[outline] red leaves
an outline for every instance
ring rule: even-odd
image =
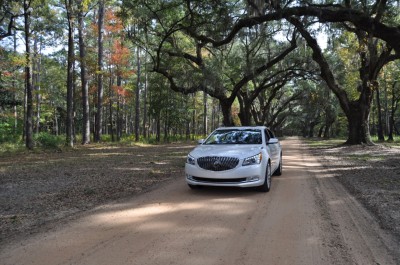
[[[112,86],[114,92],[121,96],[125,97],[129,95],[129,91],[123,88],[122,86],[118,86],[114,85],[115,86]]]
[[[129,64],[130,50],[126,47],[123,44],[120,39],[115,39],[113,44],[110,63],[116,65],[116,66],[120,65],[124,66],[128,66]]]

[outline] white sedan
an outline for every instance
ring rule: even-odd
[[[282,175],[282,151],[281,146],[278,140],[268,128],[263,126],[256,126],[254,127],[222,127],[217,129],[213,132],[204,140],[199,141],[200,145],[190,152],[186,161],[185,168],[186,180],[190,188],[196,188],[200,186],[251,187],[257,187],[262,191],[268,192],[271,187],[271,174]]]

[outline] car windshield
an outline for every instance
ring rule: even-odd
[[[261,131],[256,129],[220,129],[212,133],[206,140],[203,144],[262,144],[262,138]]]

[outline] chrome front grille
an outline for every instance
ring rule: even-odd
[[[207,170],[218,171],[222,171],[231,169],[235,168],[238,164],[239,163],[239,159],[238,158],[230,157],[207,156],[208,157],[201,157],[197,159],[197,162],[200,167]]]

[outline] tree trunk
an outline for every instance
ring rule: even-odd
[[[213,99],[212,112],[211,129],[211,131],[215,130],[218,126],[217,121],[218,111],[214,101]]]
[[[160,142],[161,132],[161,113],[158,113],[157,117],[156,118],[156,141],[159,142]]]
[[[140,49],[141,48],[137,47],[137,82],[135,94],[135,140],[137,143],[140,139],[140,91],[141,79],[140,81],[141,75],[141,66],[140,53]]]
[[[117,94],[117,103],[116,122],[116,133],[117,141],[119,141],[121,140],[122,132],[122,124],[121,103],[121,96],[118,92]],[[120,88],[122,84],[122,80],[121,76],[117,76],[117,85],[118,89]]]
[[[389,123],[388,140],[389,141],[391,142],[394,141],[393,135],[395,126],[395,114],[398,107],[398,103],[399,97],[398,98],[395,94],[395,88],[397,84],[397,82],[394,82],[391,88],[392,90],[391,111],[390,109]]]
[[[207,100],[208,99],[207,94],[206,92],[203,92],[203,134],[205,137],[208,133],[208,129],[207,114],[208,111]]]
[[[88,85],[86,71],[86,47],[84,41],[84,36],[83,29],[84,25],[83,18],[83,9],[82,0],[79,0],[78,26],[79,43],[80,61],[80,67],[82,98],[82,110],[83,114],[82,127],[82,144],[84,145],[90,143],[90,119],[89,98]]]
[[[325,139],[329,139],[331,136],[331,129],[333,122],[331,123],[326,123],[324,128],[323,137]]]
[[[377,127],[378,141],[384,141],[383,127],[382,120],[382,114],[380,98],[380,92],[378,87],[376,90],[376,95],[377,111],[378,117],[377,115],[378,122]]]
[[[313,60],[319,64],[321,71],[321,76],[338,99],[342,109],[346,114],[348,121],[348,137],[347,144],[365,144],[372,145],[369,129],[369,117],[373,94],[373,90],[378,88],[377,78],[382,67],[391,60],[388,60],[391,50],[384,50],[379,57],[377,51],[377,42],[373,41],[372,37],[361,31],[357,31],[357,36],[359,40],[360,47],[364,47],[364,49],[360,49],[359,53],[361,64],[359,71],[361,84],[359,88],[360,96],[357,101],[350,101],[347,94],[337,82],[334,75],[317,42],[304,28],[304,27],[298,19],[290,18],[289,21],[296,26],[299,31],[306,40],[308,45],[313,51]]]
[[[147,121],[147,94],[148,76],[147,65],[146,60],[147,62],[147,58],[146,55],[144,60],[145,62],[144,86],[143,97],[143,113],[142,134],[145,139],[146,137],[148,128]]]
[[[186,137],[186,140],[190,140],[190,118],[187,118],[186,121],[186,129],[185,133]]]
[[[321,126],[318,132],[318,138],[322,138],[323,132],[326,127],[325,123],[324,125]]]
[[[68,20],[68,45],[67,80],[67,108],[66,131],[66,145],[72,147],[74,143],[73,134],[73,99],[74,89],[73,85],[74,71],[74,22],[72,13],[72,8],[73,0],[65,1],[66,5]]]
[[[319,124],[319,121],[314,121],[310,122],[308,129],[308,135],[306,135],[310,138],[313,138],[314,136],[314,131],[315,127]]]
[[[36,133],[37,135],[40,131],[40,123],[41,99],[40,88],[41,90],[40,83],[40,76],[41,58],[40,54],[41,52],[39,48],[38,47],[38,39],[37,35],[34,39],[34,49],[33,64],[32,83],[34,91],[36,91],[36,126],[35,124]]]
[[[191,131],[193,139],[194,140],[196,133],[197,123],[196,118],[197,114],[196,107],[196,95],[194,94],[192,95],[193,99],[193,103],[192,120],[192,129]]]
[[[226,101],[224,101],[220,100],[221,109],[223,116],[223,125],[226,126],[234,126],[234,123],[232,117],[231,108],[232,104],[230,102]]]
[[[30,41],[30,14],[29,9],[30,1],[24,0],[24,22],[25,40],[26,56],[25,74],[26,82],[26,110],[25,133],[25,144],[28,149],[33,150],[33,124],[32,120],[33,116],[33,100],[32,85],[31,74]]]
[[[250,126],[251,124],[251,116],[252,118],[251,109],[251,104],[245,95],[242,95],[238,94],[239,105],[240,107],[240,111],[238,115],[242,126]]]
[[[335,107],[333,107],[332,103],[329,103],[326,107],[325,110],[325,126],[323,134],[323,138],[328,139],[331,137],[331,128],[334,123],[336,119],[335,112]],[[329,96],[328,96],[329,98],[331,97]],[[330,102],[330,100],[328,101]]]
[[[390,117],[389,115],[389,124],[388,139],[387,141],[389,142],[393,142],[394,140],[393,135],[394,119],[392,114]]]
[[[53,128],[53,132],[57,137],[59,134],[59,130],[58,126],[59,128],[57,113],[57,109],[58,108],[54,107],[54,121]]]
[[[168,119],[168,110],[167,112],[167,117],[165,117],[164,126],[164,142],[167,143],[169,138],[169,132]]]
[[[98,56],[97,69],[98,73],[97,74],[97,105],[96,122],[95,141],[100,142],[102,137],[103,115],[103,93],[104,95],[103,86],[103,35],[104,13],[104,0],[99,0],[98,24]]]
[[[114,81],[112,71],[110,66],[109,75],[109,98],[108,96],[109,100],[109,133],[111,133],[111,141],[114,142],[115,140],[115,133],[114,118],[113,103],[114,97],[113,88],[113,83]]]
[[[13,107],[14,113],[14,135],[17,135],[18,127],[18,116],[17,109],[17,105],[16,103]],[[13,44],[13,48],[14,54],[17,54],[17,42],[16,29],[14,29]],[[15,71],[14,73],[12,83],[13,92],[14,91],[18,91],[17,90],[16,85],[17,76],[16,78]],[[16,100],[16,93],[14,92],[13,95],[13,98],[15,102]]]
[[[346,144],[352,145],[357,144],[366,144],[371,145],[373,144],[371,140],[369,129],[369,121],[370,105],[363,103],[353,102],[350,109],[351,111],[346,114],[348,121],[348,128],[349,134],[347,139]]]

